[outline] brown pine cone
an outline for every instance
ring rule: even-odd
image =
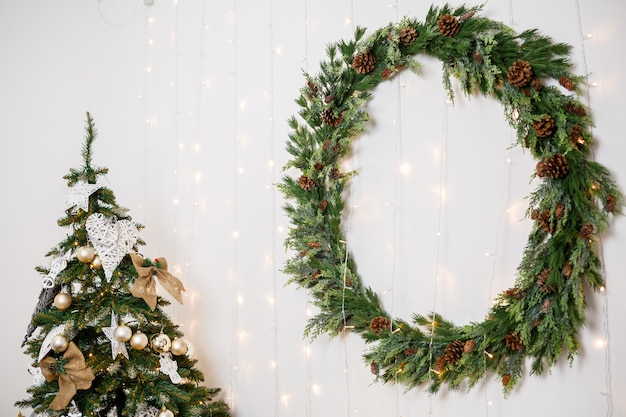
[[[554,127],[555,123],[553,119],[548,115],[543,115],[541,119],[533,121],[533,129],[538,137],[547,137],[554,133]]]
[[[409,347],[411,348],[406,348],[404,351],[404,355],[407,356],[412,356],[418,353],[418,349],[414,347]]]
[[[470,339],[465,342],[463,350],[464,353],[470,353],[474,351],[476,343],[474,340]]]
[[[330,173],[331,177],[336,180],[338,180],[340,177],[341,179],[341,173],[339,169],[337,168],[333,168]]]
[[[465,343],[460,340],[455,340],[449,344],[446,348],[444,354],[448,359],[448,363],[457,364],[461,359],[462,355],[464,351]]]
[[[343,120],[343,114],[335,115],[335,112],[333,108],[328,108],[322,112],[322,118],[323,122],[332,127],[335,127],[339,125]]]
[[[391,77],[394,73],[394,71],[393,70],[389,68],[385,68],[382,72],[381,74],[381,78],[383,79],[387,79]]]
[[[376,59],[373,53],[369,50],[362,53],[357,54],[354,58],[352,62],[352,67],[357,73],[362,74],[366,74],[374,70],[376,63]]]
[[[534,209],[531,215],[531,219],[536,220],[538,226],[544,230],[549,233],[553,233],[555,228],[551,225],[550,210],[546,209],[541,211]]]
[[[581,116],[582,117],[586,116],[587,113],[584,107],[581,106],[571,102],[567,103],[566,102],[565,108],[567,111],[575,115]]]
[[[307,81],[307,85],[313,93],[317,93],[318,92],[318,88],[311,80]]]
[[[531,87],[536,91],[540,91],[543,87],[542,80],[539,78],[534,78],[531,83]]]
[[[609,213],[613,213],[615,211],[616,205],[616,197],[613,195],[609,194],[606,198],[605,204],[604,206],[605,210]]]
[[[459,33],[460,28],[460,24],[456,17],[450,14],[446,14],[439,17],[437,24],[439,32],[443,35],[448,37],[452,37]]]
[[[536,166],[536,171],[538,176],[542,178],[547,176],[548,178],[555,179],[561,178],[567,175],[569,171],[569,167],[566,158],[562,155],[558,153],[551,157],[547,158],[543,161],[538,162]]]
[[[518,300],[519,300],[523,297],[523,293],[516,287],[513,287],[508,289],[504,291],[504,296],[508,298],[514,298]]]
[[[307,246],[311,248],[317,248],[321,247],[321,244],[317,242],[311,241],[309,242],[307,242]]]
[[[437,359],[437,360],[434,366],[433,365],[433,370],[438,374],[442,372],[445,368],[448,362],[448,357],[444,354]]]
[[[325,211],[328,205],[328,201],[326,200],[322,200],[319,204],[318,206],[320,210]]]
[[[504,374],[502,377],[501,381],[503,385],[504,386],[508,386],[510,382],[511,378],[511,375],[509,374]]]
[[[520,336],[519,333],[516,333],[510,332],[505,336],[505,340],[506,346],[513,350],[520,350],[523,346],[521,342]]]
[[[379,366],[376,362],[372,362],[370,365],[370,370],[373,375],[378,375],[379,371]]]
[[[484,60],[483,55],[481,54],[477,51],[473,51],[472,56],[473,61],[477,64],[482,64]]]
[[[299,179],[299,184],[302,189],[308,191],[310,191],[317,186],[317,185],[314,180],[310,178],[305,175],[301,175]]]
[[[571,275],[573,268],[573,267],[570,261],[568,259],[564,264],[562,270],[562,274],[565,278],[569,278]]]
[[[401,43],[405,46],[411,45],[418,38],[419,34],[415,28],[411,26],[407,26],[400,29],[399,35]]]
[[[469,19],[474,16],[475,12],[474,11],[470,11],[465,13],[461,16],[461,21],[464,21]]]
[[[391,322],[386,317],[380,316],[378,316],[373,318],[370,322],[370,330],[374,333],[379,336],[382,335],[383,331],[387,329],[390,329],[391,326]]]
[[[575,85],[573,81],[569,78],[565,76],[563,76],[558,79],[558,80],[561,85],[566,89],[570,91],[574,91],[575,89]]]
[[[552,287],[547,284],[548,279],[550,274],[550,269],[545,268],[536,278],[536,283],[540,289],[544,292],[549,293],[553,292],[553,291]]]
[[[321,270],[317,270],[316,272],[311,275],[311,279],[315,281],[318,279],[321,274]]]
[[[324,168],[324,164],[321,162],[319,161],[314,164],[314,168],[319,171],[323,169]]]
[[[334,102],[335,96],[333,94],[329,94],[324,98],[324,102],[327,103],[327,104],[332,102],[333,100]]]
[[[582,129],[579,125],[574,125],[571,130],[570,133],[569,137],[571,141],[574,145],[576,147],[585,145],[585,139],[583,135],[582,134]]]
[[[593,225],[587,223],[583,225],[580,231],[580,237],[583,239],[590,239],[594,233],[594,229]]]
[[[520,88],[524,87],[531,81],[532,77],[532,68],[529,62],[522,60],[518,60],[509,67],[507,77],[508,82],[515,87]]]

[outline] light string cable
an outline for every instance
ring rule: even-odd
[[[98,6],[98,12],[100,17],[102,21],[113,27],[124,27],[128,25],[132,21],[136,14],[140,0],[136,0],[135,4],[131,13],[129,17],[122,23],[114,23],[104,16],[102,9],[102,0],[97,0]]]
[[[304,338],[304,352],[306,377],[305,394],[305,417],[311,417],[312,399],[311,395],[313,388],[313,381],[310,350],[310,338]],[[303,35],[304,39],[304,55],[303,62],[305,73],[308,73],[309,69],[308,65],[309,61],[309,29],[310,25],[308,13],[309,11],[309,5],[307,0],[303,0],[304,12],[304,31]],[[311,312],[310,293],[308,289],[305,289],[305,320],[310,319]]]
[[[230,403],[230,407],[234,412],[236,402],[235,393],[237,378],[236,372],[238,369],[238,343],[239,339],[238,320],[238,305],[239,301],[238,274],[239,251],[238,242],[238,208],[239,186],[239,107],[238,101],[239,97],[238,74],[238,17],[237,0],[233,0],[232,5],[231,16],[233,23],[232,43],[233,47],[232,52],[233,78],[232,82],[233,94],[233,133],[234,137],[233,144],[233,172],[232,185],[233,189],[232,208],[232,228],[233,230],[231,284],[232,295],[231,312],[232,327],[231,356]]]
[[[612,377],[611,370],[611,339],[609,321],[607,292],[604,286],[601,288],[602,304],[602,323],[604,340],[603,344],[605,351],[604,362],[605,360],[605,388],[606,392],[604,393],[606,401],[606,416],[609,417],[613,415]],[[580,0],[575,0],[576,12],[582,64],[585,77],[589,77],[589,73],[586,55],[585,40],[590,37],[583,34],[582,18],[580,6]],[[602,274],[606,282],[606,270],[602,240],[598,238],[598,252]],[[589,85],[588,79],[584,90],[587,108],[591,108],[591,101]],[[593,125],[588,126],[593,137]],[[595,157],[593,147],[590,154]]]
[[[433,301],[431,312],[431,324],[429,346],[429,365],[431,372],[429,372],[429,382],[432,383],[433,373],[436,373],[433,367],[433,356],[432,349],[434,341],[435,328],[437,324],[435,320],[434,312],[436,311],[438,286],[439,279],[442,235],[441,231],[443,222],[444,186],[446,179],[447,160],[446,162],[448,131],[448,107],[450,103],[445,91],[444,93],[442,111],[442,122],[439,149],[438,147],[440,169],[439,173],[438,192],[438,204],[437,225],[434,280]],[[428,416],[433,415],[433,394],[429,394]]]
[[[277,274],[275,266],[275,262],[277,255],[276,239],[278,238],[277,233],[277,218],[276,214],[277,206],[277,190],[274,184],[276,184],[275,149],[275,105],[274,101],[275,85],[274,75],[275,67],[274,62],[276,58],[277,51],[274,45],[274,0],[269,0],[269,43],[270,47],[269,74],[269,101],[270,99],[269,112],[270,178],[271,206],[271,274],[272,296],[271,302],[272,306],[273,321],[272,330],[273,355],[272,364],[273,368],[274,388],[275,393],[274,404],[274,416],[280,416],[280,385],[278,337],[279,332],[278,325],[278,303],[277,305],[278,291]]]

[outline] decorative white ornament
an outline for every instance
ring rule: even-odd
[[[37,367],[29,367],[29,373],[34,376],[33,377],[33,385],[36,386],[42,385],[45,381],[45,378],[42,373],[41,368]]]
[[[95,213],[90,215],[86,222],[86,228],[89,238],[102,262],[102,266],[105,272],[105,277],[110,281],[114,271],[126,254],[130,253],[138,239],[138,229],[130,220],[118,220],[114,217],[108,217],[101,213]]]
[[[104,327],[102,330],[111,343],[112,359],[116,360],[116,358],[120,353],[128,359],[130,359],[124,342],[119,342],[115,337],[115,331],[118,327],[118,323],[117,318],[114,311],[111,316],[111,327]]]
[[[42,288],[50,288],[54,287],[56,278],[58,274],[66,268],[67,264],[71,258],[72,254],[72,249],[68,249],[65,254],[53,259],[51,262],[50,269],[49,273],[42,279]]]
[[[74,185],[70,187],[66,187],[67,194],[65,208],[66,210],[76,206],[77,207],[85,211],[88,211],[89,205],[89,196],[97,190],[101,188],[101,186],[96,184],[91,184],[83,180],[78,180]]]
[[[182,381],[182,377],[177,373],[178,366],[176,361],[172,359],[171,354],[167,353],[168,354],[161,355],[160,362],[161,367],[160,369],[162,373],[169,376],[172,383],[178,384]]]
[[[73,402],[72,400],[71,405],[68,411],[67,417],[81,417],[83,416],[81,412],[79,410],[74,400]]]
[[[65,325],[58,325],[51,330],[46,336],[43,341],[39,351],[38,361],[42,360],[52,348],[52,339],[56,336],[65,332]]]
[[[143,404],[138,407],[134,417],[156,417],[160,410],[158,408],[145,404]]]

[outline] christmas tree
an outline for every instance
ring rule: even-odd
[[[132,221],[127,209],[119,206],[112,191],[98,182],[98,178],[109,171],[105,168],[92,166],[92,146],[97,134],[92,118],[87,112],[85,142],[82,149],[83,165],[80,169],[73,169],[64,177],[67,181],[67,198],[64,217],[58,220],[59,225],[71,230],[67,237],[46,255],[51,258],[50,266],[35,268],[43,277],[41,294],[23,343],[33,360],[30,371],[34,376],[34,384],[27,390],[31,397],[16,403],[19,408],[32,408],[37,417],[126,416],[146,417],[201,416],[229,416],[229,408],[222,400],[214,399],[220,390],[200,385],[204,378],[191,357],[184,335],[161,309],[170,303],[156,293],[157,282],[174,298],[182,304],[183,283],[168,271],[165,258],[146,259],[136,251],[144,243],[138,236],[142,226]]]

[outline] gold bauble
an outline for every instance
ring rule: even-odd
[[[171,343],[170,352],[174,355],[183,355],[187,353],[187,345],[186,341],[182,338],[175,338]]]
[[[195,346],[189,341],[190,340],[184,339],[186,343],[187,347],[186,355],[190,358],[191,358],[194,356],[195,350]]]
[[[115,330],[114,333],[114,337],[117,341],[122,342],[126,342],[130,340],[132,336],[132,329],[128,326],[124,324],[120,324]]]
[[[99,270],[102,269],[102,262],[101,258],[97,255],[95,255],[91,262],[91,268],[95,270]]]
[[[64,293],[58,293],[54,298],[53,304],[57,309],[61,310],[65,310],[69,308],[71,306],[72,302],[72,298],[70,294]]]
[[[69,342],[67,338],[62,334],[61,334],[54,336],[51,340],[51,348],[53,351],[58,353],[66,351],[69,345]]]
[[[169,351],[171,346],[171,341],[169,337],[165,334],[161,333],[152,337],[151,341],[151,345],[155,352],[160,353],[165,353]]]
[[[160,411],[157,415],[157,417],[174,417],[174,413],[170,410],[164,407],[162,407]]]
[[[95,256],[95,252],[92,246],[80,246],[76,251],[76,256],[79,261],[85,263],[91,263]]]
[[[139,331],[132,335],[132,336],[130,340],[130,345],[133,349],[137,350],[141,350],[145,348],[147,346],[148,342],[148,336],[143,333]]]

